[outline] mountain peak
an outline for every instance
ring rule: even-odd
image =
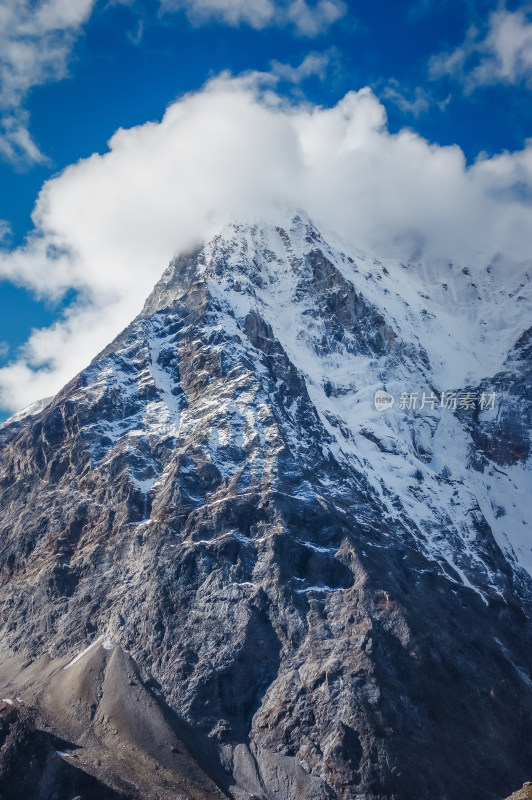
[[[435,337],[452,318],[441,304],[417,293],[417,272],[345,252],[300,215],[284,226],[229,224],[196,250],[173,259],[139,316],[39,414],[0,428],[0,488],[3,506],[0,534],[5,647],[16,663],[35,661],[35,671],[15,670],[8,679],[22,692],[46,681],[49,659],[64,665],[109,631],[128,670],[147,673],[166,717],[187,733],[186,744],[213,782],[236,800],[252,796],[264,800],[349,800],[355,791],[365,797],[462,798],[473,774],[479,792],[506,796],[530,762],[532,705],[531,620],[532,559],[525,518],[530,476],[531,371],[526,336],[515,337],[496,370],[464,386],[443,384]],[[57,702],[38,696],[49,717],[62,725]],[[142,800],[163,796],[164,781],[156,777]],[[95,649],[90,654],[102,664],[112,658]],[[101,780],[116,780],[100,763]]]

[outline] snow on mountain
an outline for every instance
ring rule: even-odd
[[[39,400],[22,409],[11,416],[0,425],[5,425],[21,421],[28,417],[37,415],[49,405],[53,399],[53,397],[48,397]]]
[[[395,263],[386,265],[368,257],[346,255],[338,246],[326,243],[314,228],[298,217],[284,229],[229,225],[198,254],[199,273],[220,305],[216,320],[219,330],[240,332],[248,314],[256,310],[271,327],[274,336],[303,377],[312,403],[332,441],[326,445],[334,457],[365,474],[392,519],[416,532],[419,548],[436,560],[451,579],[476,587],[478,573],[497,591],[497,576],[492,574],[488,556],[483,552],[483,525],[486,521],[510,562],[532,573],[532,542],[526,516],[531,463],[488,464],[481,470],[473,466],[475,445],[463,421],[450,409],[440,408],[442,393],[455,392],[458,406],[461,393],[477,389],[475,407],[479,410],[480,382],[502,371],[506,358],[532,317],[532,292],[526,275],[520,278],[518,300],[519,314],[515,314],[516,293],[496,284],[490,265],[474,282],[467,269],[448,265],[444,283],[435,271]],[[356,316],[357,294],[379,312],[392,340],[400,343],[388,354],[380,342],[373,341],[375,320]],[[349,334],[327,315],[336,308],[323,307],[323,302],[346,305],[345,316],[358,327]],[[374,393],[383,387],[397,399],[394,406],[384,414],[375,410]],[[416,394],[416,405],[421,406],[423,394],[436,399],[422,409],[401,409],[398,402],[403,392]],[[322,275],[307,262],[310,254],[319,247],[329,262]],[[241,422],[226,414],[225,435],[227,442],[239,439]],[[175,267],[170,267],[160,285],[173,285]],[[479,423],[491,413],[488,408],[479,415]],[[498,393],[496,414],[505,397]],[[522,399],[530,408],[530,397]]]

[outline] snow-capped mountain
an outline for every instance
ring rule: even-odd
[[[530,534],[532,375],[532,296],[527,273],[502,282],[498,263],[471,274],[466,266],[387,263],[350,251],[297,215],[283,226],[230,224],[198,250],[174,259],[133,323],[45,408],[0,426],[0,544],[3,663],[0,679],[40,712],[51,727],[83,746],[80,764],[109,788],[133,797],[207,797],[223,791],[236,800],[501,799],[530,775],[532,730],[532,538]],[[196,761],[167,763],[137,741],[139,769],[120,762],[127,722],[109,739],[112,714],[103,709],[104,683],[90,684],[89,674],[111,675],[119,687],[137,670],[150,697]],[[122,687],[120,719],[140,700]],[[66,688],[63,670],[79,651],[75,674]],[[191,784],[174,783],[185,769]]]

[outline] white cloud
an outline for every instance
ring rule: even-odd
[[[67,74],[69,59],[75,43],[96,4],[96,0],[0,0],[0,157],[18,164],[47,163],[47,156],[42,153],[30,134],[28,113],[24,108],[24,103],[30,91],[35,87],[63,79]],[[232,26],[244,24],[260,30],[270,26],[287,27],[304,36],[313,37],[328,30],[331,25],[347,13],[347,7],[343,0],[204,0],[159,0],[161,12],[184,11],[193,24],[199,25],[212,21]],[[139,18],[136,28],[127,34],[132,43],[139,44],[143,38],[144,22]],[[131,5],[134,0],[110,0],[111,4]]]
[[[245,24],[259,30],[271,26],[285,27],[292,26],[299,35],[313,37],[325,32],[334,23],[347,13],[347,7],[343,0],[320,0],[310,3],[305,0],[160,0],[162,12],[171,12],[184,11],[193,25],[201,25],[213,20],[232,26]]]
[[[22,104],[32,87],[62,79],[66,74],[69,55],[76,38],[91,12],[96,0],[2,0],[0,8],[0,154],[5,158],[14,161],[42,162],[46,160],[31,137],[28,127],[28,115],[22,108]]]
[[[141,19],[139,19],[134,30],[132,31],[128,31],[126,35],[129,40],[133,45],[138,46],[142,41],[144,33],[144,21]]]
[[[300,34],[312,37],[322,33],[345,14],[347,10],[345,3],[340,0],[320,0],[313,6],[309,6],[306,0],[294,0],[294,2],[290,3],[287,10],[287,18],[292,23]]]
[[[447,75],[459,79],[468,93],[479,87],[501,83],[514,84],[524,83],[532,89],[532,22],[524,10],[510,12],[503,8],[491,14],[487,30],[482,34],[475,28],[470,29],[464,43],[453,51],[436,55],[431,59],[430,70],[433,78],[440,78]]]
[[[408,258],[423,243],[423,259],[443,258],[470,266],[486,264],[497,252],[522,262],[532,253],[532,204],[526,200],[532,186],[532,142],[523,151],[479,160],[469,168],[461,149],[428,143],[411,130],[389,133],[384,108],[369,89],[351,92],[332,109],[288,102],[275,94],[272,77],[249,75],[241,78],[218,77],[201,91],[184,97],[169,107],[162,121],[118,131],[110,141],[108,153],[94,155],[71,166],[43,186],[34,211],[35,230],[24,247],[0,253],[0,276],[24,285],[43,296],[56,297],[73,288],[79,299],[55,326],[33,333],[20,359],[0,371],[0,404],[13,410],[58,390],[133,318],[173,254],[200,241],[226,220],[280,220],[289,209],[306,211],[319,226],[357,248],[371,251],[382,257]]]
[[[412,115],[417,117],[429,111],[432,106],[436,106],[443,112],[451,99],[450,95],[442,101],[436,100],[427,90],[422,87],[415,87],[412,91],[401,86],[397,80],[391,79],[381,93],[382,98],[391,102],[399,108],[403,113]]]
[[[322,53],[310,52],[296,68],[289,64],[276,61],[271,61],[271,70],[274,76],[278,77],[282,80],[295,84],[301,83],[309,78],[314,76],[324,81],[331,60],[332,51]]]
[[[12,228],[10,223],[6,220],[0,218],[0,244],[4,243],[9,240],[12,234]]]

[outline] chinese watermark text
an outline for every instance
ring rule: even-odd
[[[374,402],[375,408],[380,412],[389,410],[397,401],[398,409],[409,411],[429,409],[434,411],[439,409],[452,411],[459,410],[494,410],[497,399],[497,393],[465,391],[461,392],[453,391],[434,392],[402,391],[398,398],[384,390],[379,390],[375,393]]]

